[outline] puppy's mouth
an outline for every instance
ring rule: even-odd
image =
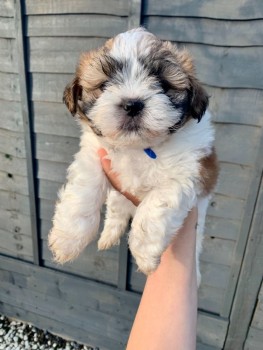
[[[119,128],[120,131],[123,131],[128,133],[130,132],[134,132],[139,133],[142,128],[142,123],[141,116],[135,116],[133,117],[126,117],[123,119]]]

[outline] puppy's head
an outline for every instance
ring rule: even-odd
[[[104,47],[95,50],[82,55],[74,79],[66,88],[64,92],[64,101],[72,114],[78,116],[84,125],[89,125],[93,131],[111,145],[118,146],[132,145],[136,147],[142,147],[153,146],[163,141],[192,118],[200,121],[208,104],[208,96],[196,78],[192,61],[187,51],[179,49],[169,42],[163,42],[152,34],[140,28],[121,34],[107,41]]]

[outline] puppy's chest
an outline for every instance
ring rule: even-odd
[[[127,191],[141,198],[154,188],[166,187],[170,185],[171,181],[175,180],[180,182],[197,172],[185,165],[189,163],[181,160],[177,157],[165,157],[161,155],[157,156],[157,159],[152,159],[142,151],[129,152],[129,154],[121,153],[109,153],[109,157],[111,158],[113,171],[119,174],[119,178],[122,186],[122,191]],[[193,169],[193,162],[191,167]]]

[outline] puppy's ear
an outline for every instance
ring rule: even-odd
[[[206,93],[205,89],[204,89],[196,78],[190,76],[190,104],[189,113],[193,118],[198,120],[198,124],[199,123],[203,116],[208,106],[209,102],[208,94]]]
[[[67,85],[64,91],[63,97],[63,101],[66,105],[69,110],[74,117],[77,112],[78,108],[78,101],[81,97],[82,93],[82,88],[79,84],[79,82],[78,78],[74,78],[72,82]]]

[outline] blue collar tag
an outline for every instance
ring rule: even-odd
[[[150,158],[155,159],[157,158],[157,156],[155,152],[150,148],[146,148],[145,150],[144,148],[144,151]]]

